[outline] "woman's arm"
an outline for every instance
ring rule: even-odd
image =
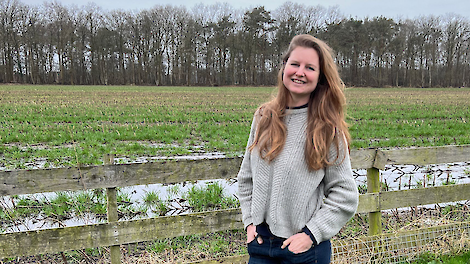
[[[239,172],[237,176],[238,188],[238,196],[242,213],[242,217],[245,229],[251,224],[253,223],[251,215],[251,206],[253,186],[253,182],[251,164],[251,152],[249,147],[253,142],[255,132],[255,118],[253,118],[249,137],[244,156]]]
[[[339,232],[339,231],[354,214],[357,208],[359,195],[356,183],[352,173],[351,164],[346,141],[343,137],[343,140],[339,140],[339,152],[338,152],[334,143],[330,148],[329,156],[333,161],[339,153],[338,158],[335,163],[325,168],[325,174],[323,180],[324,192],[325,198],[321,207],[307,224],[307,227],[312,233],[318,243],[329,239]]]

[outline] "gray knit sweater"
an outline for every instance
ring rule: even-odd
[[[318,243],[329,239],[334,236],[355,213],[358,203],[358,191],[352,173],[349,154],[344,145],[340,145],[340,154],[337,163],[316,171],[309,171],[305,160],[304,153],[306,134],[307,108],[289,110],[284,120],[287,127],[287,135],[285,144],[281,153],[270,164],[259,156],[259,150],[255,148],[251,152],[247,149],[253,142],[256,129],[256,114],[253,121],[246,151],[238,176],[238,191],[245,229],[250,224],[258,225],[264,222],[268,224],[271,232],[277,236],[287,238],[296,233],[300,232],[306,226],[311,232]],[[329,153],[333,160],[336,156],[336,149],[333,143]]]

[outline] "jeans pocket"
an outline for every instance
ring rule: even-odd
[[[324,241],[318,245],[310,248],[306,251],[296,254],[289,250],[286,257],[289,257],[290,263],[311,263],[326,264],[330,263],[331,259],[331,246],[330,241]]]
[[[307,249],[304,251],[297,253],[295,253],[289,250],[288,246],[287,248],[286,248],[289,253],[293,255],[300,255],[306,253],[311,250],[312,250],[313,247],[311,247]]]

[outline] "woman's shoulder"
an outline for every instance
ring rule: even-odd
[[[269,103],[270,102],[266,102],[259,106],[255,112],[255,115],[262,115],[264,114],[272,108]]]
[[[272,107],[268,104],[270,103],[265,103],[258,107],[254,114],[255,119],[258,118],[268,116],[272,116]]]

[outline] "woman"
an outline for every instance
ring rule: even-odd
[[[298,35],[293,38],[285,55],[278,76],[278,93],[274,99],[264,104],[256,111],[249,136],[247,148],[238,176],[239,197],[243,218],[243,222],[247,232],[248,251],[250,255],[249,263],[329,263],[331,256],[331,245],[329,241],[354,214],[358,203],[358,190],[352,175],[349,154],[349,133],[344,117],[345,98],[342,91],[343,84],[340,78],[329,47],[322,41],[310,35]]]

